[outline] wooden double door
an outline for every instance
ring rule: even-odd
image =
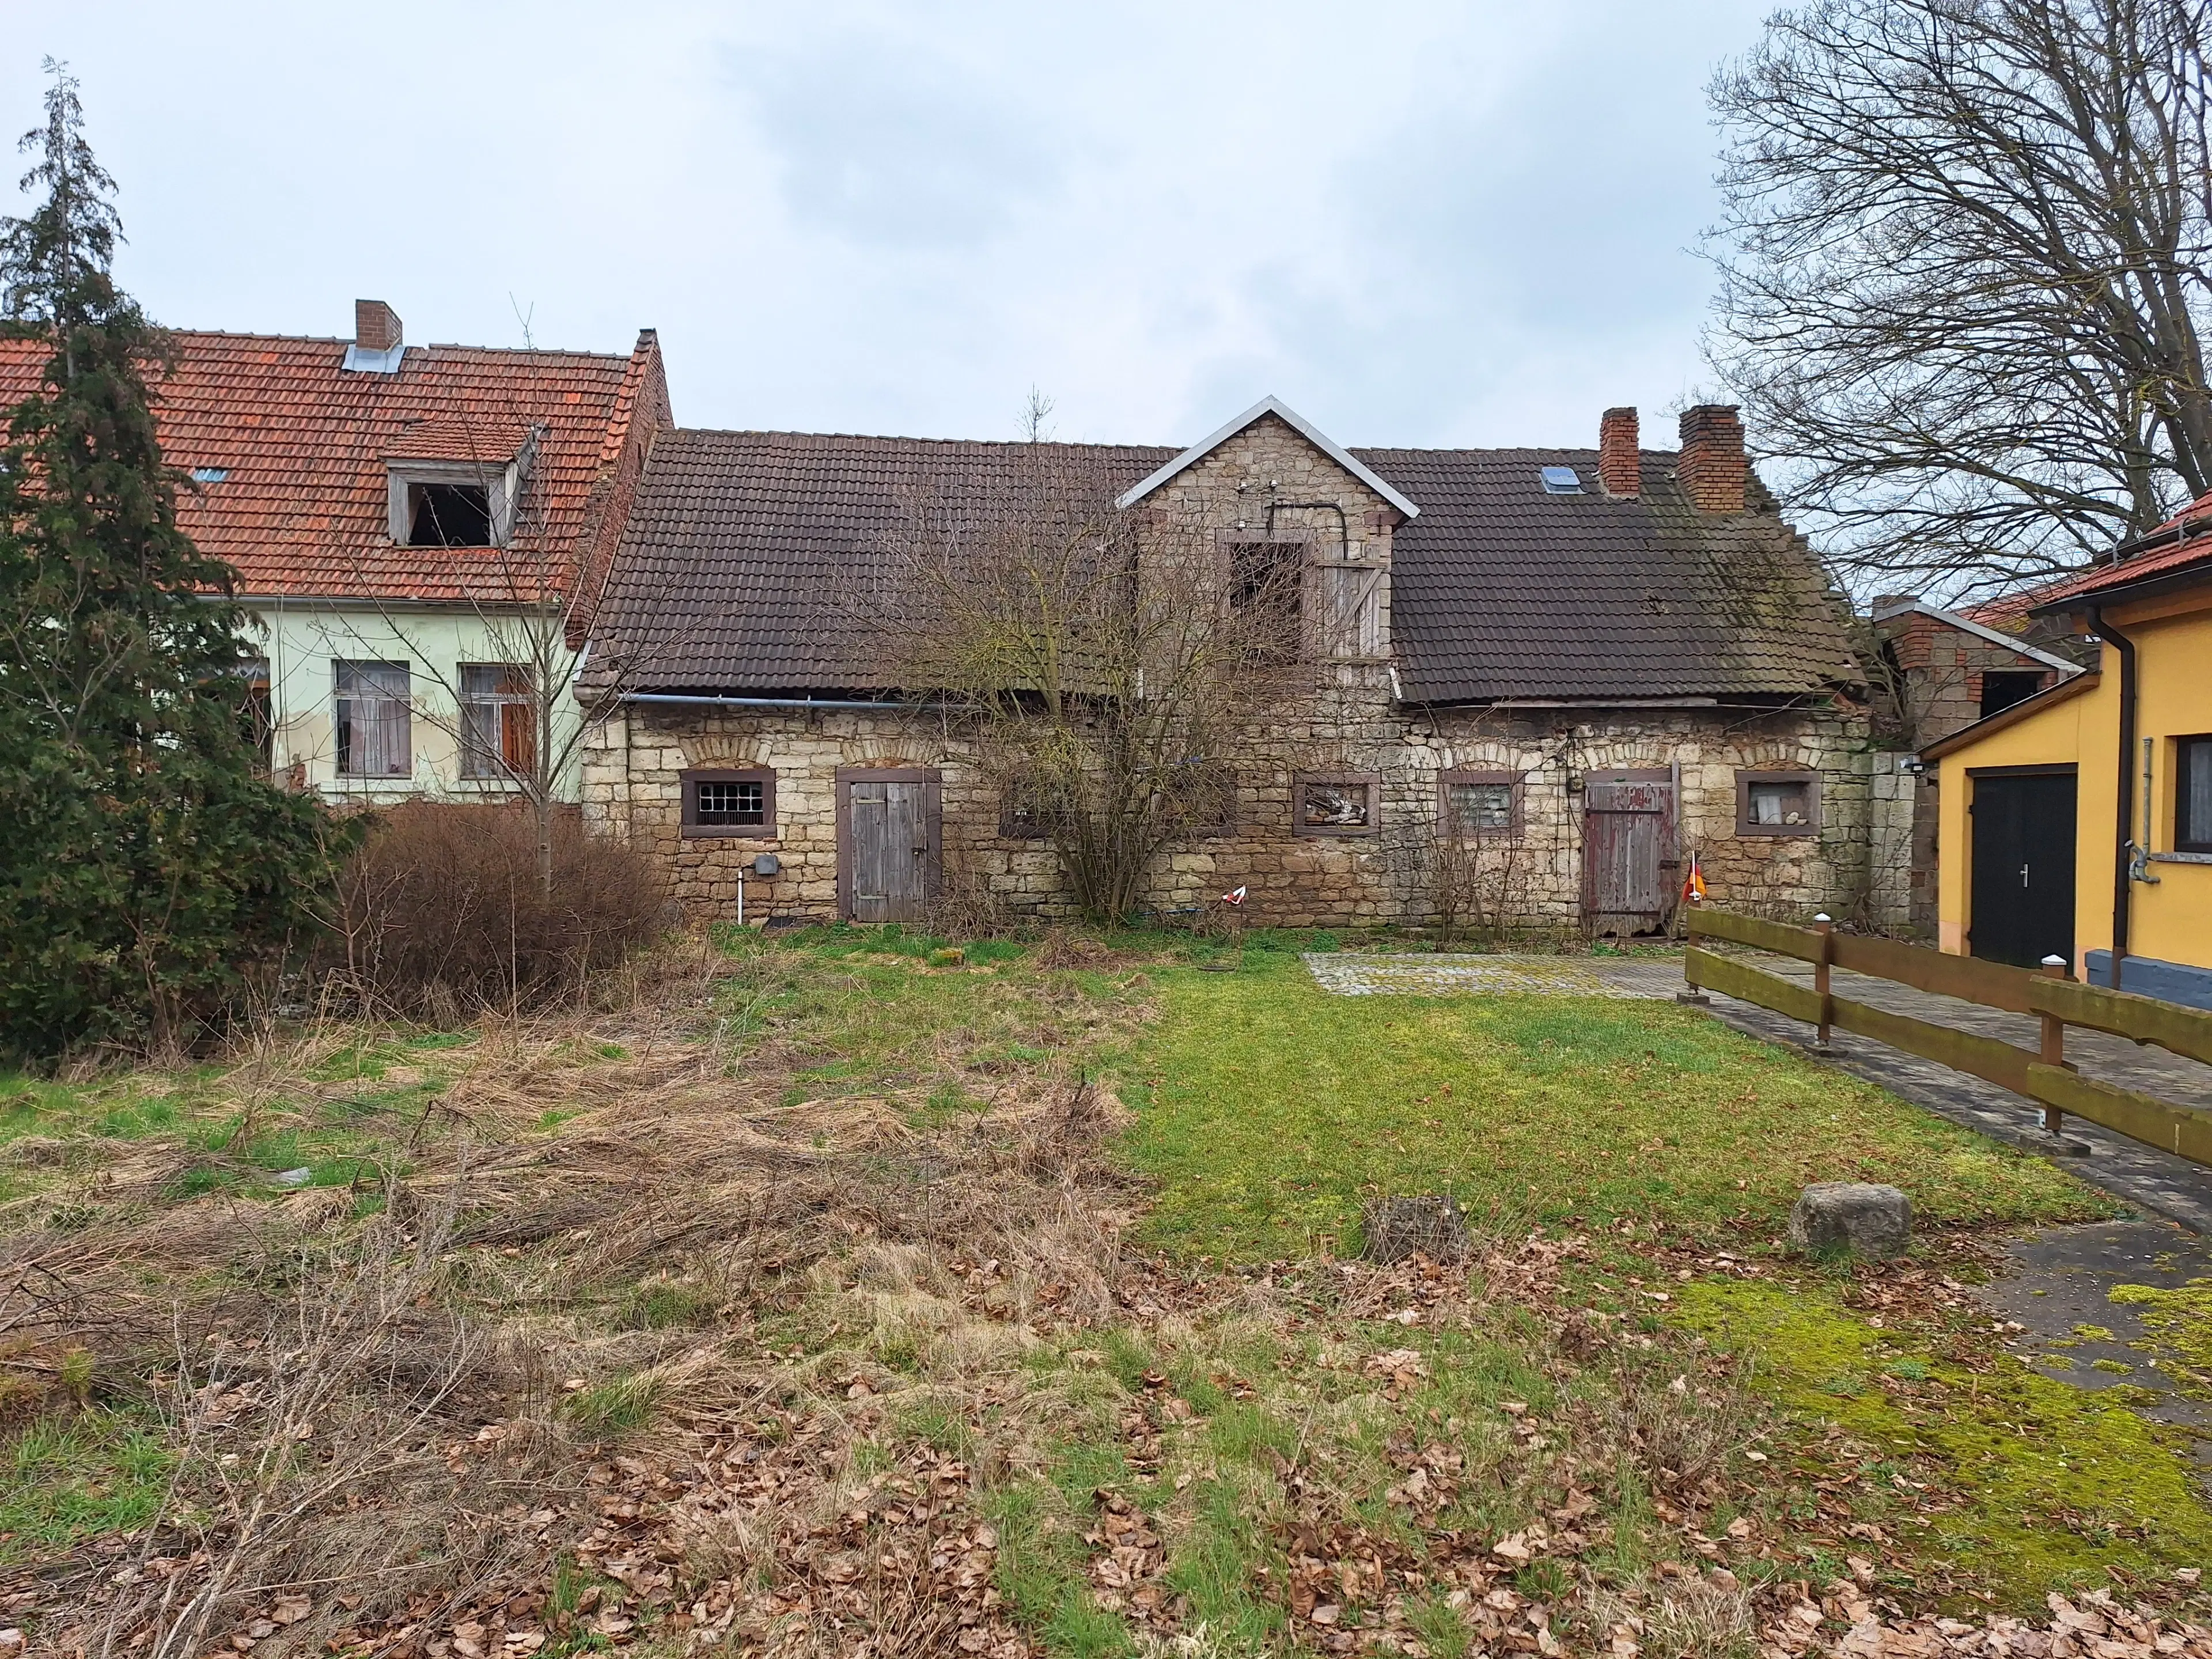
[[[1621,937],[1663,930],[1680,892],[1680,863],[1676,850],[1677,783],[1674,768],[1591,771],[1584,778],[1583,916],[1586,933]]]
[[[939,774],[933,769],[845,768],[836,772],[839,909],[850,921],[872,923],[922,921],[937,890],[941,866],[941,796]]]

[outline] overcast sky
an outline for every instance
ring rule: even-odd
[[[1052,396],[1060,438],[1187,443],[1271,392],[1349,445],[1590,445],[1603,406],[1629,401],[1646,410],[1646,442],[1672,444],[1657,412],[1708,384],[1698,349],[1711,279],[1692,250],[1712,213],[1713,147],[1702,93],[1714,65],[1753,42],[1765,0],[1467,0],[1462,4],[1040,4],[619,3],[274,5],[0,2],[0,131],[38,120],[41,55],[66,58],[81,81],[94,146],[120,185],[124,282],[170,325],[346,337],[356,295],[392,302],[413,343],[523,343],[522,313],[538,344],[623,352],[642,325],[660,329],[678,421],[690,425],[1011,437],[1032,384]]]

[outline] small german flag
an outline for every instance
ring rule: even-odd
[[[1684,902],[1700,905],[1706,898],[1706,886],[1703,878],[1698,854],[1693,851],[1690,855],[1687,872],[1681,896]]]

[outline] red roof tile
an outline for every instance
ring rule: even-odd
[[[243,595],[368,598],[483,603],[522,597],[549,578],[565,591],[576,565],[603,569],[600,547],[617,533],[645,446],[671,418],[657,339],[645,330],[630,356],[436,346],[408,348],[396,374],[345,371],[346,341],[177,331],[174,367],[153,382],[164,457],[179,469],[222,469],[224,477],[179,493],[179,521],[198,546],[236,568]],[[538,434],[510,549],[467,550],[395,546],[389,537],[386,459],[511,460],[534,428]],[[13,403],[29,394],[48,355],[41,342],[0,341],[0,402]]]
[[[2203,530],[2172,546],[2101,565],[2039,591],[2034,596],[2034,606],[2040,611],[2067,600],[2091,598],[2110,591],[2132,586],[2157,575],[2180,571],[2203,564],[2212,574],[2212,523],[2207,523]]]

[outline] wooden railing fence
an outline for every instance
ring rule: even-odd
[[[2065,1030],[2074,1025],[2115,1034],[2196,1060],[2212,1063],[2212,1012],[2074,981],[2060,963],[2038,972],[1881,939],[1835,933],[1825,921],[1810,928],[1703,908],[1688,910],[1685,974],[1691,985],[1757,1004],[1817,1027],[1824,1047],[1832,1028],[1854,1032],[1991,1082],[2044,1104],[2045,1128],[2056,1134],[2066,1113],[2197,1163],[2212,1165],[2212,1109],[2171,1102],[2081,1076],[2065,1058]],[[2036,1050],[1836,995],[1830,986],[1833,966],[2006,1012],[2039,1016],[2041,1043]],[[1723,940],[1809,962],[1814,966],[1812,988],[1762,970],[1749,963],[1706,949],[1699,940]]]

